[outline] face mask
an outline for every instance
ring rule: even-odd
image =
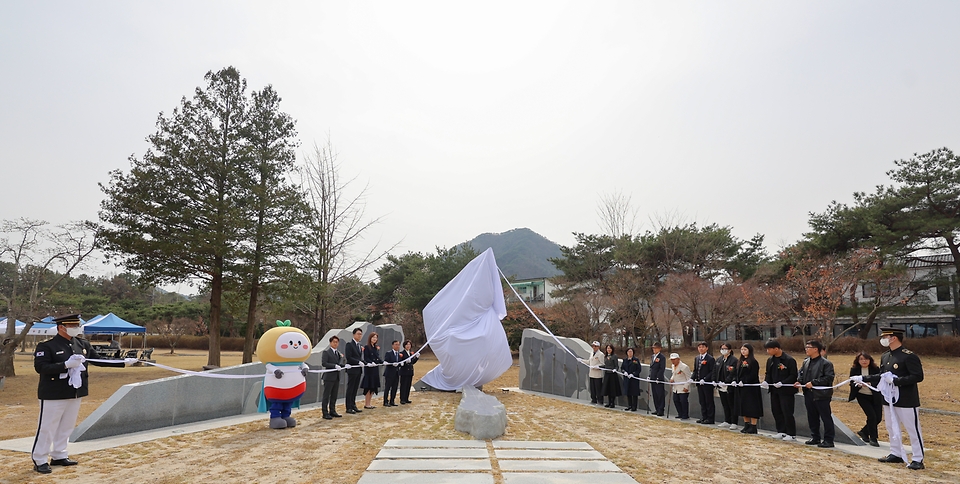
[[[880,341],[881,346],[885,347],[889,347],[890,343],[890,342],[889,338],[881,338]]]
[[[79,336],[82,332],[82,328],[78,327],[74,328],[70,327],[66,328],[65,327],[65,332],[72,338]]]
[[[729,350],[727,349],[722,349],[721,348],[720,353],[725,356],[729,354]]]

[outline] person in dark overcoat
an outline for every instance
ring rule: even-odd
[[[852,382],[848,401],[857,400],[866,418],[866,424],[856,433],[871,446],[878,447],[878,426],[882,418],[883,396],[878,392],[872,391],[863,383]],[[880,374],[880,369],[870,354],[862,351],[855,356],[849,375],[851,379],[858,375],[862,377]]]
[[[756,434],[759,418],[763,416],[763,408],[761,388],[757,386],[743,386],[737,388],[736,405],[737,414],[743,417],[744,427],[740,433]],[[741,355],[737,363],[736,381],[745,384],[759,384],[759,364],[754,355],[754,347],[749,343],[744,343],[740,349]]]
[[[376,408],[372,404],[372,397],[378,393],[381,383],[381,369],[379,365],[383,363],[380,352],[377,333],[370,333],[368,336],[368,342],[363,348],[363,359],[365,366],[363,369],[363,375],[360,386],[363,391],[365,402],[364,409],[370,409]]]
[[[626,353],[626,357],[621,364],[621,370],[624,374],[623,379],[623,393],[627,396],[628,404],[625,410],[632,411],[637,411],[640,391],[640,382],[639,378],[642,367],[640,360],[635,355],[635,349],[629,348]]]
[[[603,395],[607,397],[608,402],[604,407],[611,408],[615,408],[616,402],[616,398],[622,394],[621,389],[621,378],[615,373],[619,368],[619,360],[612,345],[608,344],[605,348],[604,357],[602,386],[603,390]]]

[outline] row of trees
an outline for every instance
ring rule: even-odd
[[[829,343],[835,339],[838,317],[849,317],[853,324],[849,330],[866,339],[881,314],[926,312],[933,309],[923,292],[935,288],[951,291],[955,319],[960,316],[957,280],[960,268],[960,161],[949,149],[943,148],[895,162],[896,168],[888,172],[892,185],[878,187],[874,193],[855,193],[853,206],[834,202],[822,213],[810,213],[810,231],[799,241],[771,256],[764,251],[762,234],[745,241],[735,238],[730,227],[658,221],[655,230],[633,236],[635,212],[621,193],[603,198],[598,212],[605,234],[576,234],[577,245],[562,248],[563,256],[552,261],[564,274],[555,279],[562,302],[544,312],[545,319],[574,329],[570,334],[592,339],[602,334],[619,335],[623,341],[680,337],[689,345],[694,329],[709,342],[727,328],[776,322],[793,325],[796,332],[813,335]],[[908,269],[920,263],[927,265],[940,260],[948,262],[925,273]],[[865,294],[857,288],[864,286],[876,289]]]

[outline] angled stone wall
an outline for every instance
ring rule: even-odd
[[[76,442],[249,413],[257,413],[257,403],[263,379],[252,378],[240,379],[211,378],[197,375],[179,375],[143,382],[124,385],[78,426],[71,435],[70,442]],[[389,349],[391,340],[403,341],[402,327],[393,324],[377,326],[366,322],[357,322],[344,329],[329,331],[317,345],[306,363],[314,369],[321,369],[321,351],[328,348],[328,338],[335,333],[342,341],[350,340],[353,328],[361,328],[364,332],[363,343],[370,331],[378,333],[382,356]],[[321,373],[312,373],[307,376],[307,387],[301,401],[302,405],[318,403],[322,396]],[[264,375],[265,369],[263,363],[250,363],[233,367],[210,370],[208,374],[241,375]],[[345,393],[346,377],[341,373],[339,396],[343,397]],[[157,375],[166,374],[167,370],[157,369]]]
[[[557,337],[561,344],[572,351],[577,357],[572,356],[557,344],[556,340],[546,332],[534,329],[525,329],[521,335],[519,389],[561,396],[590,402],[588,368],[575,358],[589,359],[591,348],[585,341],[575,338]],[[798,436],[809,436],[809,428],[802,394],[796,396],[795,416]],[[856,434],[834,416],[836,428],[835,442],[861,445],[866,445]],[[763,393],[764,416],[760,419],[759,429],[776,431],[768,394],[764,389]],[[651,397],[649,382],[640,382],[639,408],[644,411],[655,411]],[[692,385],[689,398],[691,419],[702,418],[696,386]],[[719,396],[715,389],[714,394],[717,421],[723,420],[723,411]],[[668,385],[666,391],[667,406],[672,415],[676,415]],[[647,378],[649,374],[649,364],[643,363],[640,377]],[[617,403],[621,408],[627,405],[626,397],[620,397]],[[650,354],[638,355],[644,363],[650,360]],[[668,364],[665,374],[668,381],[672,373]],[[764,361],[761,355],[761,366]]]

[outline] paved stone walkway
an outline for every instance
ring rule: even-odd
[[[605,484],[633,484],[637,482],[585,442],[512,441],[442,440],[416,440],[392,439],[387,442],[360,478],[358,484],[408,483],[425,484],[494,484],[494,473],[499,471],[505,484],[555,483],[560,484],[595,483],[600,480]]]

